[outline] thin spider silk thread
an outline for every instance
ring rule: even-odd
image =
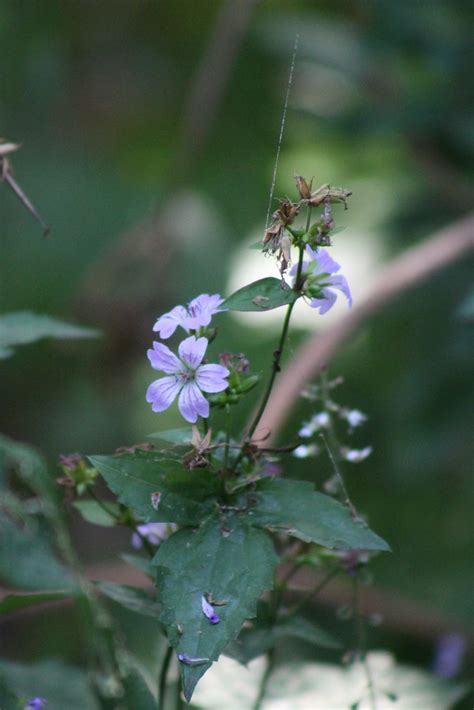
[[[294,72],[299,41],[299,34],[296,34],[295,39],[289,76],[280,129],[276,155],[269,198],[265,227],[266,229],[268,226],[276,180],[280,154],[286,119],[290,93],[293,82]]]

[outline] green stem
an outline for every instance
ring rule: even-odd
[[[172,657],[173,648],[170,646],[168,646],[161,666],[159,678],[158,695],[158,710],[164,710],[165,706],[165,698],[167,681],[167,677],[170,664]],[[179,678],[178,680],[178,687],[179,685]]]
[[[305,605],[315,597],[316,597],[319,592],[339,573],[339,569],[331,569],[328,573],[321,581],[318,585],[288,610],[288,616],[292,616],[299,612]]]
[[[226,418],[225,435],[224,460],[224,474],[227,472],[228,464],[231,430],[231,418],[230,407],[227,403],[225,408]]]
[[[355,618],[357,642],[357,646],[361,663],[363,667],[366,678],[371,710],[377,710],[376,699],[373,679],[367,657],[367,642],[365,620],[360,608],[359,587],[359,580],[357,574],[353,581],[353,606]]]
[[[296,300],[288,305],[277,349],[274,353],[271,376],[262,400],[256,415],[248,431],[246,439],[250,441],[257,427],[269,400],[275,379],[277,374],[280,370],[280,365],[287,334],[292,313]],[[297,292],[301,291],[301,278],[305,248],[304,245],[299,245],[299,252],[296,277],[294,283],[293,290]],[[311,211],[311,205],[308,209],[306,227],[305,232],[307,233],[310,227]]]
[[[275,649],[270,649],[267,654],[268,663],[264,673],[261,681],[257,698],[253,707],[253,710],[260,710],[265,696],[269,681],[271,675],[273,671],[275,663]]]

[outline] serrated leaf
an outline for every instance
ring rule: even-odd
[[[36,697],[44,697],[48,702],[47,708],[54,710],[99,710],[99,704],[92,690],[88,679],[85,673],[77,668],[72,667],[55,660],[45,660],[32,664],[24,664],[0,661],[0,671],[8,688],[14,688],[16,693],[25,703],[18,708],[23,708],[27,700]]]
[[[116,456],[93,456],[89,457],[92,464],[101,474],[120,502],[130,507],[135,515],[148,522],[173,522],[183,525],[198,525],[214,506],[211,496],[216,489],[218,479],[210,472],[203,469],[187,470],[183,468],[181,462],[169,452],[152,452],[138,451],[133,454],[123,454]],[[151,494],[160,492],[161,496],[158,508],[154,509],[151,502]]]
[[[56,557],[50,545],[41,535],[37,526],[28,526],[20,527],[16,525],[5,516],[2,516],[0,510],[0,580],[12,586],[24,589],[43,590],[64,590],[73,591],[76,585],[73,577],[63,566]]]
[[[268,277],[252,283],[240,289],[226,299],[222,305],[223,309],[238,311],[265,311],[269,310],[293,303],[298,298],[300,294],[294,291],[282,280],[272,277]]]
[[[200,678],[218,657],[228,643],[236,637],[245,619],[255,616],[257,600],[264,590],[271,588],[273,568],[277,561],[271,538],[264,532],[248,526],[237,517],[226,519],[224,528],[222,521],[215,517],[209,517],[197,531],[186,529],[178,531],[162,544],[153,561],[157,568],[157,580],[162,608],[160,619],[164,625],[170,642],[177,652],[191,659],[210,659],[195,665],[180,664],[185,697],[189,701]],[[227,601],[225,605],[216,607],[221,622],[212,625],[201,608],[202,596],[209,592],[214,598]]]
[[[306,542],[314,542],[329,548],[342,550],[355,549],[389,551],[389,546],[385,541],[373,532],[361,521],[354,520],[348,508],[327,495],[317,493],[311,483],[285,479],[262,481],[255,495],[255,507],[248,512],[249,520],[255,525],[283,531]]]
[[[103,594],[117,603],[126,608],[139,614],[151,617],[157,620],[161,609],[160,604],[142,589],[140,588],[108,582],[98,582],[97,586]]]
[[[79,511],[81,515],[87,522],[98,525],[108,527],[113,527],[116,523],[116,517],[115,516],[119,514],[120,510],[119,506],[116,503],[106,502],[104,504],[107,510],[99,504],[99,502],[95,500],[76,500],[72,505]]]
[[[69,596],[68,591],[58,591],[56,592],[26,594],[12,595],[7,595],[0,600],[0,614],[6,614],[21,609],[51,601],[55,601],[63,599]]]
[[[192,439],[192,431],[190,428],[186,428],[177,428],[158,432],[148,435],[148,438],[158,439],[167,443],[176,444],[180,444],[191,445]]]
[[[10,357],[14,351],[14,346],[31,343],[45,337],[60,338],[88,338],[97,337],[101,334],[94,329],[73,325],[48,316],[27,311],[18,311],[4,314],[0,316],[0,359]]]

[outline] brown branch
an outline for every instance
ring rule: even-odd
[[[385,267],[371,292],[364,301],[330,330],[322,334],[316,334],[305,343],[286,369],[282,372],[258,427],[259,434],[270,431],[271,435],[267,442],[273,440],[299,398],[302,389],[330,359],[353,333],[368,322],[387,305],[408,289],[418,285],[439,271],[449,266],[474,249],[474,212],[461,220],[435,234],[421,243],[408,249]]]

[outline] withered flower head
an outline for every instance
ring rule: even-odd
[[[298,175],[294,175],[297,189],[301,198],[305,200],[309,200],[311,198],[311,194],[312,180],[310,181],[309,185],[305,178]]]
[[[299,203],[294,203],[286,197],[285,199],[280,201],[280,206],[273,214],[273,219],[280,222],[283,226],[287,226],[291,224],[299,213],[300,207]]]
[[[325,202],[328,203],[343,203],[346,209],[347,209],[346,199],[352,195],[352,191],[345,188],[332,187],[326,183],[312,193],[308,202],[311,206],[316,207]]]

